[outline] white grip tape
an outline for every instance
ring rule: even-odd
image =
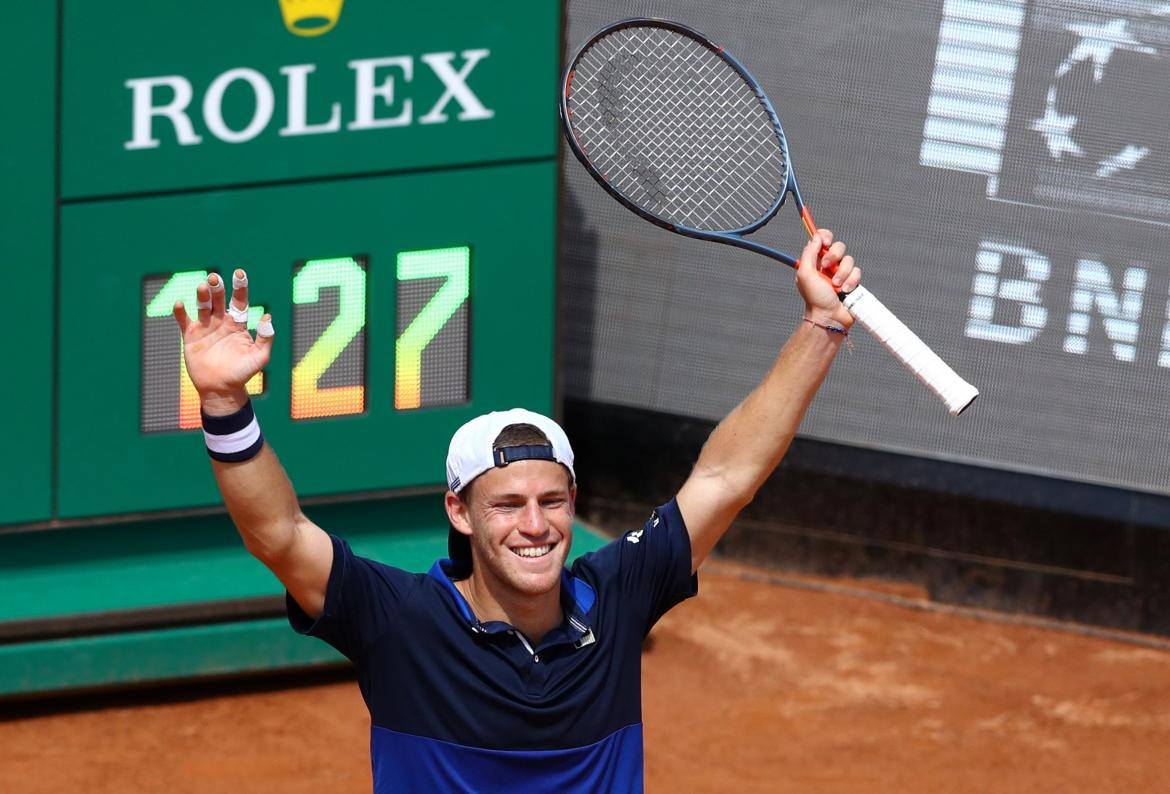
[[[248,307],[246,304],[241,308],[237,308],[236,301],[233,299],[230,303],[228,309],[228,314],[232,317],[235,322],[246,324],[248,320]]]
[[[258,337],[270,338],[274,336],[274,329],[271,320],[261,320],[258,324],[256,332]]]
[[[979,395],[978,390],[959,376],[912,331],[864,287],[859,286],[844,298],[844,305],[857,320],[900,361],[941,398],[951,414],[957,416]]]
[[[242,278],[237,276],[233,273],[232,281],[233,289],[237,290],[248,286],[248,280],[246,274]]]

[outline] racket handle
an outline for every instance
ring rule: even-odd
[[[852,315],[901,362],[942,399],[951,414],[958,417],[979,395],[978,390],[958,375],[912,331],[869,291],[860,286],[843,298],[843,303]]]

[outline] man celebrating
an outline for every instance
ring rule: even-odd
[[[181,302],[173,311],[183,335],[188,372],[201,397],[205,435],[216,481],[245,545],[287,587],[289,620],[296,630],[322,638],[353,660],[371,717],[371,750],[375,791],[642,791],[643,763],[640,697],[640,652],[645,635],[668,609],[697,592],[696,571],[733,520],[780,461],[853,321],[836,295],[856,288],[861,272],[828,230],[820,230],[804,249],[795,280],[805,303],[805,316],[764,379],[715,429],[677,497],[654,511],[646,525],[579,559],[567,570],[577,489],[571,446],[560,426],[546,417],[520,409],[477,416],[453,434],[447,460],[450,559],[440,560],[425,574],[413,574],[354,555],[345,541],[322,530],[302,513],[285,471],[261,435],[244,384],[268,362],[273,334],[270,316],[264,315],[254,342],[246,329],[248,280],[236,270],[229,305],[223,280],[214,273],[198,289],[198,320],[189,318]]]

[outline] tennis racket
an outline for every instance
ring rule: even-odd
[[[771,220],[790,193],[810,237],[817,229],[798,187],[781,123],[760,86],[735,58],[691,28],[661,19],[629,19],[607,26],[592,36],[573,57],[563,77],[560,112],[569,146],[590,174],[618,201],[653,224],[686,236],[728,244],[760,253],[796,268],[797,259],[746,237]],[[841,299],[855,319],[943,400],[951,414],[959,415],[978,397],[978,390],[960,377],[870,292],[861,285]]]

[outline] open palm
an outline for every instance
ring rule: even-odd
[[[246,399],[245,387],[248,381],[268,364],[272,346],[271,319],[268,314],[263,316],[255,341],[246,327],[248,289],[244,272],[237,269],[231,299],[231,311],[228,310],[224,283],[218,274],[210,274],[206,283],[197,287],[198,319],[190,319],[182,302],[176,302],[174,314],[183,337],[186,368],[193,384],[203,400],[225,398],[240,401]]]

